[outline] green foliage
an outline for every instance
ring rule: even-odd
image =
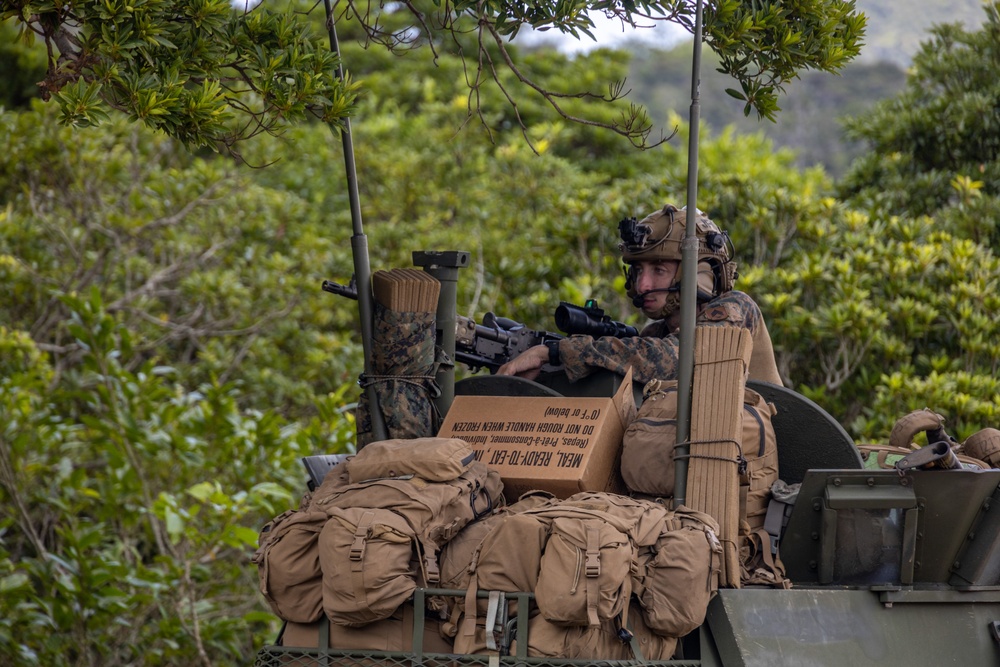
[[[240,13],[225,0],[204,0],[194,4],[172,0],[76,0],[68,4],[23,0],[1,0],[0,20],[15,19],[26,36],[41,36],[51,56],[43,94],[57,97],[62,122],[82,128],[106,121],[109,106],[192,147],[233,148],[238,141],[262,132],[276,132],[309,116],[337,126],[354,111],[356,87],[338,74],[336,58],[308,30],[317,20],[273,10],[263,4]],[[533,91],[561,118],[614,130],[637,146],[648,147],[651,128],[643,110],[634,106],[616,107],[622,118],[608,122],[575,113],[564,104],[577,98],[618,102],[624,93],[621,79],[602,82],[610,92],[594,94],[589,86],[569,91],[541,84],[506,44],[525,25],[592,37],[590,11],[600,11],[634,27],[636,20],[674,21],[694,31],[694,4],[677,0],[626,3],[581,0],[531,5],[503,0],[483,3],[457,2],[382,4],[377,8],[338,8],[336,22],[395,53],[425,43],[435,57],[452,52],[464,61],[472,114],[493,113],[478,97],[490,81],[516,116],[518,108],[511,91]],[[836,72],[859,53],[865,20],[850,0],[811,0],[794,3],[760,0],[750,4],[726,0],[707,4],[703,37],[720,55],[722,69],[738,80],[742,91],[733,93],[763,116],[773,120],[782,86],[807,68]],[[527,130],[526,121],[518,116],[517,125]]]
[[[706,40],[719,55],[720,69],[734,77],[740,84],[740,90],[726,89],[730,95],[745,102],[744,114],[749,115],[752,110],[773,121],[778,110],[777,95],[786,83],[798,77],[800,70],[809,69],[831,72],[839,70],[859,53],[865,29],[865,15],[856,12],[854,0],[829,2],[811,0],[792,3],[779,1],[759,0],[748,3],[735,0],[722,0],[710,4],[705,19]]]
[[[152,356],[168,356],[180,365],[181,381],[190,386],[215,381],[239,383],[249,403],[274,406],[286,414],[312,413],[315,394],[333,391],[349,379],[359,345],[351,340],[335,339],[323,328],[336,323],[330,297],[318,289],[333,267],[348,264],[349,249],[333,243],[319,212],[295,194],[263,188],[225,162],[196,159],[162,137],[119,122],[100,130],[68,131],[51,122],[52,108],[0,116],[0,140],[9,148],[0,159],[0,182],[8,209],[0,211],[0,273],[7,288],[0,319],[28,331],[53,349],[57,370],[74,366],[81,346],[66,329],[66,306],[51,295],[100,289],[107,306],[133,333],[132,346],[123,353],[123,364],[134,371]],[[315,139],[318,144],[335,142],[328,131]],[[318,350],[300,357],[290,353],[297,350]]]
[[[261,132],[271,132],[311,116],[336,125],[353,110],[355,86],[336,77],[336,59],[322,39],[310,35],[308,23],[289,12],[276,12],[264,6],[245,12],[238,11],[226,0],[201,0],[193,3],[170,0],[79,0],[69,3],[4,0],[0,4],[0,21],[12,18],[20,22],[26,40],[40,35],[51,52],[47,75],[41,85],[44,97],[54,96],[61,110],[60,122],[81,128],[107,121],[109,108],[123,112],[129,119],[163,131],[192,147],[231,147],[238,141]]]
[[[721,0],[704,4],[704,39],[719,55],[721,69],[739,82],[740,90],[730,90],[733,96],[745,101],[745,113],[755,110],[759,115],[773,120],[778,109],[777,98],[785,83],[797,77],[800,70],[836,71],[859,53],[865,25],[865,16],[856,11],[854,1],[818,0],[792,3],[764,0],[746,3],[735,0]],[[589,11],[601,11],[630,27],[650,18],[678,23],[693,33],[695,29],[695,3],[678,1],[625,3],[607,2],[588,3],[579,1],[526,5],[502,2],[483,3],[455,2],[455,10],[473,12],[478,20],[491,20],[493,30],[500,35],[513,37],[524,24],[540,29],[554,28],[578,38],[583,34],[593,38],[593,23]]]
[[[931,218],[869,217],[861,213],[836,207],[830,199],[826,213],[800,225],[800,251],[775,270],[755,269],[745,277],[753,294],[758,294],[769,319],[780,365],[799,391],[819,402],[863,440],[885,441],[895,419],[914,409],[929,407],[947,416],[951,433],[964,436],[991,423],[1000,407],[1000,394],[974,393],[974,387],[988,387],[1000,364],[1000,329],[991,314],[1000,306],[1000,260],[987,248],[945,231]],[[928,392],[932,377],[940,387]]]
[[[981,30],[970,32],[957,25],[937,26],[916,57],[905,91],[848,124],[849,131],[871,149],[852,169],[842,185],[843,195],[865,208],[916,215],[938,214],[943,208],[945,216],[968,217],[971,213],[991,227],[1000,210],[1000,125],[1000,84],[994,75],[1000,63],[1000,3],[990,2],[984,6],[987,19]],[[990,229],[971,230],[979,237],[994,244],[1000,239]]]
[[[297,457],[317,451],[344,451],[354,434],[351,420],[327,412],[325,418],[292,424],[269,412],[240,412],[234,387],[215,384],[186,392],[173,382],[175,370],[149,362],[132,373],[120,361],[133,343],[131,333],[106,312],[96,288],[86,297],[62,297],[70,315],[69,330],[84,351],[76,368],[53,379],[53,370],[26,333],[0,328],[4,370],[0,383],[0,502],[13,510],[0,519],[0,649],[13,665],[168,665],[191,664],[195,658],[236,664],[254,651],[253,633],[272,632],[273,621],[252,596],[254,578],[245,563],[255,547],[258,525],[291,504],[291,493],[298,488]]]

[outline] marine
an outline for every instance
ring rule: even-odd
[[[514,375],[534,379],[545,364],[562,365],[569,379],[573,382],[603,368],[623,376],[630,365],[635,380],[644,383],[654,379],[676,379],[678,363],[678,331],[680,323],[681,247],[686,232],[686,210],[668,204],[641,220],[626,218],[619,223],[620,245],[626,280],[626,292],[636,306],[651,320],[638,337],[624,338],[577,335],[530,348],[497,370],[500,375]],[[773,348],[760,308],[748,294],[731,289],[738,273],[729,236],[699,210],[696,216],[696,234],[698,241],[698,326],[735,326],[747,329],[753,335],[753,348],[748,378],[783,385],[774,359]]]

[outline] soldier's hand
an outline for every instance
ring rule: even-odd
[[[542,366],[548,362],[549,358],[549,349],[544,345],[539,345],[526,349],[522,354],[500,367],[497,372],[498,375],[514,375],[531,380],[536,379],[540,373]]]

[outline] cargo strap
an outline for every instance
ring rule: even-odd
[[[772,497],[768,505],[764,521],[764,530],[768,535],[771,554],[776,554],[778,549],[778,545],[780,538],[789,519],[793,505]]]
[[[422,539],[420,543],[424,554],[424,570],[423,574],[428,585],[432,587],[436,586],[440,580],[440,570],[433,543],[425,543]]]
[[[674,450],[682,445],[704,445],[726,443],[732,443],[736,448],[737,454],[734,458],[690,453],[678,455],[675,452],[674,460],[685,459],[693,459],[716,460],[720,461],[731,462],[737,465],[737,470],[740,475],[745,475],[747,471],[747,461],[744,457],[742,451],[742,444],[734,439],[712,439],[708,440],[691,440],[677,443]]]
[[[496,634],[498,625],[502,628],[502,623],[499,619],[501,611],[506,606],[506,595],[501,591],[489,591],[487,614],[485,621],[485,634],[486,648],[491,651],[499,651],[499,647]],[[478,589],[478,574],[473,571],[470,581],[466,590],[464,616],[461,632],[467,636],[475,636],[478,619],[477,593]]]
[[[746,553],[741,552],[741,582],[745,584],[765,584],[777,588],[788,589],[792,587],[792,583],[785,574],[785,570],[778,554],[772,554],[770,547],[770,536],[762,527],[742,535]],[[760,561],[756,561],[759,554]]]
[[[395,382],[400,382],[413,385],[427,392],[430,398],[438,398],[441,392],[440,388],[436,381],[436,377],[432,375],[400,375],[368,374],[362,373],[359,377],[358,384],[362,389],[382,383]]]
[[[473,570],[466,590],[465,603],[465,617],[462,624],[462,633],[466,636],[474,636],[478,618],[477,594],[478,590],[478,573]],[[473,558],[478,558],[478,554]]]

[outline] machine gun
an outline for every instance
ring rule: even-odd
[[[456,316],[455,358],[475,372],[485,367],[493,375],[501,366],[531,347],[562,339],[564,335],[542,330],[533,330],[514,320],[487,312],[480,324],[467,317]],[[561,301],[554,314],[555,322],[558,329],[567,335],[589,335],[594,337],[611,336],[622,338],[637,336],[639,331],[634,327],[612,320],[592,298],[583,307]],[[327,280],[322,283],[322,290],[355,300],[358,296],[356,283],[352,277],[350,284],[343,285]],[[545,365],[544,372],[558,369]]]
[[[516,321],[487,312],[480,325],[468,318],[458,317],[456,323],[455,355],[457,360],[469,366],[473,371],[486,367],[492,375],[501,366],[531,347],[562,339],[563,335],[542,330],[533,330]],[[639,335],[636,328],[613,320],[600,309],[595,300],[588,300],[583,307],[561,301],[555,312],[556,327],[566,335],[589,335],[594,337],[611,336],[622,338]],[[558,370],[546,364],[542,371]]]

